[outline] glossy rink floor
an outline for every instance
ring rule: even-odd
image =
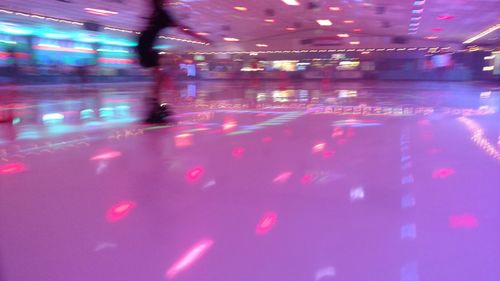
[[[500,281],[500,90],[489,83],[293,83],[193,82],[182,84],[166,95],[177,111],[175,122],[164,127],[139,124],[146,84],[95,85],[80,89],[70,86],[11,87],[0,90],[2,101],[0,142],[0,279],[7,281],[138,281],[172,280],[241,281],[279,280],[408,281]]]

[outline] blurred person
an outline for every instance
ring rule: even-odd
[[[150,0],[152,5],[153,11],[150,17],[146,28],[140,33],[138,40],[138,45],[137,50],[141,66],[152,69],[154,83],[148,103],[149,109],[148,117],[145,121],[148,123],[164,123],[166,118],[170,113],[167,105],[161,103],[161,90],[163,82],[165,76],[162,72],[159,55],[153,48],[157,37],[163,28],[173,27],[177,28],[188,35],[199,39],[210,45],[210,41],[192,31],[189,27],[181,24],[173,18],[165,7],[169,0]]]

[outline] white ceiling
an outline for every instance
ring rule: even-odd
[[[408,28],[414,7],[414,0],[319,0],[315,1],[297,0],[302,4],[298,6],[288,6],[280,0],[185,0],[172,3],[174,14],[184,23],[197,31],[210,33],[209,38],[216,42],[215,49],[256,49],[255,44],[259,43],[269,45],[269,49],[295,49],[311,47],[301,45],[300,40],[321,37],[336,37],[338,33],[348,33],[351,37],[342,40],[344,46],[349,46],[348,41],[361,41],[359,47],[390,47],[392,36],[405,36],[411,39],[406,45],[448,45],[452,43],[459,43],[493,25],[499,22],[500,17],[499,0],[427,0],[422,6],[424,10],[418,31],[413,35],[408,35]],[[15,10],[80,21],[95,21],[103,24],[127,29],[140,30],[148,13],[148,0],[61,0],[22,0],[2,0],[2,7]],[[91,15],[85,12],[86,7],[117,11],[118,15],[104,16]],[[321,27],[316,23],[316,19],[330,19],[334,25],[327,27]],[[225,43],[222,37],[235,37],[242,41],[237,43]],[[483,39],[498,44],[498,33]],[[449,14],[455,18],[449,20],[442,20],[437,17]],[[234,6],[248,7],[247,11],[242,12],[234,10]],[[320,8],[310,10],[308,2],[315,2]],[[300,27],[295,31],[286,31],[287,27],[296,26]],[[267,9],[273,9],[275,16],[266,15]],[[385,13],[377,14],[378,7],[384,7]],[[331,6],[339,7],[341,11],[330,11]],[[275,19],[275,23],[265,23],[264,19]],[[201,46],[192,46],[198,49],[208,48]],[[434,35],[437,39],[425,39]],[[354,23],[343,23],[351,19]],[[184,35],[169,32],[180,37]],[[432,28],[443,29],[438,32]],[[363,31],[354,32],[355,28]]]

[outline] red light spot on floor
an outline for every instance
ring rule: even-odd
[[[189,249],[169,268],[166,273],[166,278],[170,279],[174,278],[176,275],[190,267],[190,266],[204,255],[213,245],[214,241],[210,239],[203,239],[195,244]]]
[[[343,139],[345,138],[337,140],[337,142],[335,142],[339,145],[342,145],[346,143],[347,143],[347,139]]]
[[[430,121],[427,119],[422,119],[418,121],[417,124],[421,126],[426,126],[430,125]]]
[[[449,217],[449,223],[450,227],[455,228],[476,228],[479,226],[479,222],[477,218],[473,215],[471,214],[464,214],[460,215],[453,215]]]
[[[201,167],[196,167],[190,170],[186,173],[186,178],[189,182],[193,182],[199,180],[202,176],[204,173],[204,169]]]
[[[21,163],[10,163],[6,164],[0,165],[0,174],[7,175],[11,174],[15,174],[23,172],[27,169],[25,164]]]
[[[263,235],[267,233],[273,228],[276,223],[277,219],[277,214],[274,212],[266,212],[262,217],[258,223],[256,227],[256,234],[259,235]]]
[[[451,168],[441,168],[433,171],[432,176],[434,178],[438,179],[442,179],[447,178],[455,174],[455,170]]]
[[[136,205],[134,202],[130,201],[123,201],[111,207],[107,212],[106,217],[108,222],[113,223],[123,219],[127,216],[128,216],[130,212]]]
[[[243,155],[245,151],[245,148],[241,147],[237,147],[232,150],[232,156],[235,158],[241,158]]]
[[[330,150],[325,150],[323,153],[323,158],[329,158],[333,156],[334,152]]]
[[[273,140],[272,137],[268,136],[264,137],[262,139],[263,144],[264,143],[268,143],[272,141]]]
[[[304,175],[301,179],[301,183],[304,185],[310,184],[312,180],[312,176],[311,174],[308,174]]]

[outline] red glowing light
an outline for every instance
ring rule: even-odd
[[[312,180],[312,178],[313,178],[311,174],[305,174],[301,179],[301,183],[304,185],[310,184]]]
[[[263,144],[264,143],[268,143],[272,141],[273,140],[272,137],[268,136],[264,137],[262,139]]]
[[[287,182],[293,173],[291,172],[285,172],[281,173],[276,177],[273,179],[273,183],[276,183],[283,184]]]
[[[111,152],[102,153],[95,156],[90,159],[93,161],[104,160],[108,160],[122,156],[122,153],[118,151],[109,151]]]
[[[314,145],[312,149],[313,154],[314,153],[317,153],[323,151],[325,148],[326,147],[326,143],[321,143]]]
[[[450,20],[454,19],[454,16],[450,15],[441,15],[437,17],[438,19],[443,20]]]
[[[259,235],[263,235],[267,233],[273,228],[276,223],[277,219],[277,214],[274,212],[266,212],[262,217],[258,223],[256,227],[256,234]]]
[[[431,31],[439,32],[443,30],[444,29],[439,27],[435,27],[431,29],[433,30]]]
[[[245,151],[245,148],[241,147],[238,147],[234,148],[232,152],[232,156],[235,158],[241,158],[243,155]]]
[[[329,158],[333,156],[334,152],[330,150],[325,150],[323,153],[323,158]]]
[[[433,171],[432,177],[438,179],[442,179],[447,178],[455,174],[455,170],[451,168],[440,168]]]
[[[130,201],[124,201],[115,205],[108,210],[106,216],[108,222],[113,223],[123,219],[127,216],[128,216],[130,212],[136,205],[134,202]]]
[[[461,215],[453,215],[449,217],[449,223],[450,227],[455,228],[476,228],[479,226],[479,222],[475,215],[469,214],[463,214]]]
[[[190,170],[186,173],[186,179],[191,182],[197,181],[198,180],[202,177],[204,173],[204,169],[201,167],[196,167]]]
[[[167,278],[170,279],[174,278],[176,275],[185,270],[204,255],[213,245],[214,241],[210,239],[203,239],[194,245],[179,259],[167,270],[166,275]]]
[[[7,175],[11,174],[15,174],[23,172],[27,169],[25,164],[21,163],[10,163],[6,164],[0,165],[0,174]]]
[[[353,32],[362,32],[362,29],[358,28],[354,29],[353,28]]]

